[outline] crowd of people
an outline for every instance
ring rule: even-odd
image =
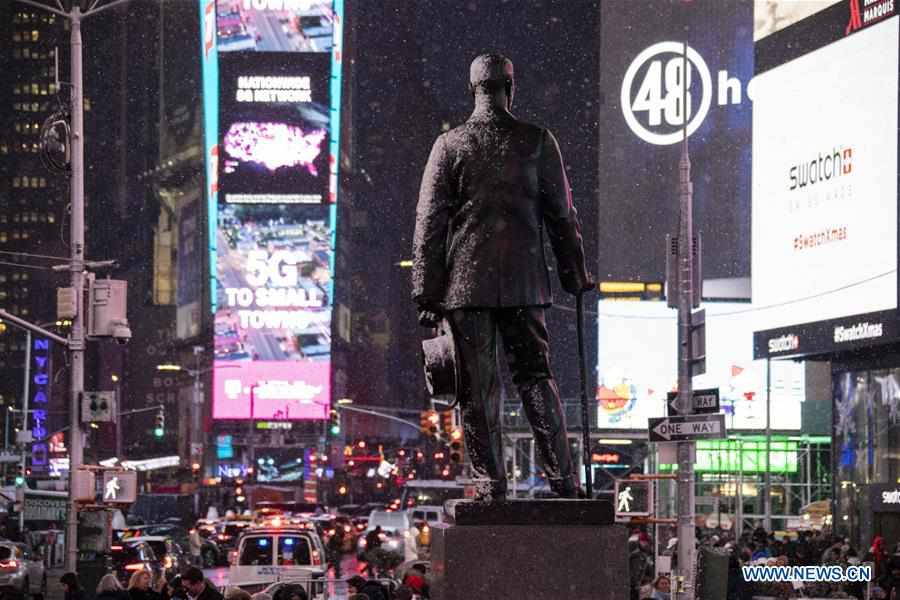
[[[837,598],[861,600],[900,600],[900,543],[897,548],[888,548],[881,537],[876,536],[868,548],[856,548],[845,538],[831,535],[828,531],[803,531],[792,534],[777,534],[758,527],[736,538],[729,532],[720,530],[698,534],[698,551],[705,546],[714,550],[728,559],[727,600],[751,600],[757,597],[784,599],[797,598]],[[843,567],[871,565],[874,579],[870,582],[750,582],[744,580],[742,566],[838,566]],[[654,562],[654,554],[650,537],[644,530],[634,530],[629,540],[629,560],[631,600],[670,600],[672,583],[669,574],[657,574]],[[677,568],[678,543],[676,538],[671,538],[661,555],[666,556],[673,571]]]
[[[309,600],[309,595],[302,585],[284,585],[273,595],[263,592],[252,594],[238,587],[228,587],[221,591],[207,579],[198,567],[189,567],[183,573],[168,580],[162,575],[154,577],[146,571],[137,571],[130,578],[127,586],[123,586],[114,574],[105,574],[96,586],[96,600]],[[345,581],[349,600],[424,600],[429,598],[424,574],[412,569],[406,574],[401,585],[386,585],[385,580],[354,575]],[[64,593],[64,600],[85,600],[86,596],[78,575],[72,572],[63,574],[60,580]]]

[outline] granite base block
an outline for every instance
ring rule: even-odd
[[[542,524],[538,522],[528,525],[435,525],[432,530],[432,598],[440,600],[626,600],[629,596],[627,532],[623,525]]]

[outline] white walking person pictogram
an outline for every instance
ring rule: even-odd
[[[631,493],[631,487],[627,486],[623,491],[618,494],[618,501],[617,510],[620,512],[630,512],[630,503],[634,499]]]
[[[104,500],[110,499],[114,500],[117,499],[117,494],[121,487],[120,488],[118,477],[114,477],[106,483],[105,489]]]

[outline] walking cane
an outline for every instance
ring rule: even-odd
[[[581,388],[581,402],[583,463],[585,467],[585,474],[586,494],[588,499],[593,499],[591,464],[590,429],[588,405],[586,370],[584,345],[583,302],[584,292],[579,292],[576,297],[577,311],[577,334]]]

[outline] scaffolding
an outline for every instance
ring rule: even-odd
[[[695,461],[696,483],[695,495],[698,524],[732,530],[735,536],[759,526],[770,517],[773,531],[806,529],[812,526],[802,509],[814,502],[832,499],[831,437],[772,433],[770,441],[769,466],[771,482],[771,514],[767,515],[764,494],[766,436],[758,432],[733,433],[725,440],[698,440]],[[504,451],[512,490],[518,495],[532,496],[544,488],[540,483],[540,469],[529,427],[523,415],[512,406],[504,410]],[[630,463],[620,465],[593,465],[600,495],[612,492],[603,488],[604,474],[610,478],[623,478],[634,472],[671,472],[671,465],[659,464],[657,448],[646,441],[646,433],[592,429],[590,436],[594,447],[615,447],[628,454]],[[563,404],[573,456],[581,456],[580,423],[576,403],[566,398]],[[657,485],[657,514],[662,517],[675,516],[674,486],[665,480]]]

